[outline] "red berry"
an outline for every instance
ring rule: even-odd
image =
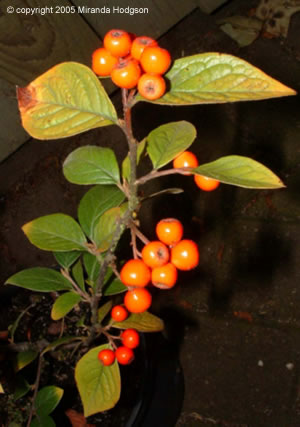
[[[124,346],[119,346],[115,352],[115,355],[117,360],[120,364],[125,365],[130,364],[134,359],[134,354],[132,349]]]
[[[126,347],[133,349],[139,346],[140,340],[139,333],[134,329],[131,328],[124,330],[121,335],[122,344]]]
[[[103,349],[105,350],[101,350],[98,354],[98,358],[101,363],[105,366],[109,366],[114,363],[115,358],[115,354],[113,350],[109,349]]]
[[[120,305],[117,305],[113,307],[111,312],[111,316],[115,321],[120,322],[124,321],[128,316],[128,312],[127,311],[124,307]]]
[[[152,241],[145,245],[142,250],[142,256],[143,260],[148,267],[153,268],[161,266],[167,263],[169,259],[169,250],[167,246],[163,243],[159,241]]]

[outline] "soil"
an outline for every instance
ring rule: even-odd
[[[169,121],[188,120],[197,127],[198,137],[192,149],[203,163],[225,155],[234,154],[249,156],[265,164],[284,181],[286,188],[274,191],[245,190],[224,185],[211,194],[201,193],[188,177],[165,178],[144,188],[145,194],[168,187],[182,187],[185,193],[149,200],[143,206],[140,216],[142,231],[150,238],[154,237],[154,224],[163,217],[177,217],[185,223],[185,237],[197,240],[201,251],[200,268],[180,276],[179,284],[173,290],[155,294],[153,312],[160,315],[166,323],[165,334],[181,362],[185,383],[185,392],[181,411],[176,426],[267,427],[298,427],[300,423],[300,287],[300,243],[300,209],[299,188],[300,142],[299,96],[281,99],[221,105],[209,105],[181,108],[157,107],[141,102],[133,110],[134,127],[137,138],[144,138],[154,127]],[[56,212],[63,212],[76,217],[76,206],[86,189],[68,183],[63,178],[61,165],[66,156],[76,147],[92,144],[117,148],[120,162],[126,153],[124,138],[118,129],[109,126],[64,140],[45,142],[31,140],[0,165],[0,202],[1,228],[0,259],[2,284],[12,274],[24,268],[41,265],[55,268],[56,263],[52,255],[32,247],[21,232],[21,226],[34,218]],[[196,10],[161,39],[161,43],[171,50],[175,58],[205,51],[217,51],[230,53],[243,58],[293,89],[300,92],[300,13],[293,15],[287,38],[259,38],[248,47],[241,48],[218,28],[217,20],[226,16],[245,14],[259,3],[254,0],[246,2],[234,0],[210,17]],[[23,292],[15,288],[1,286],[0,330],[5,330],[12,320],[9,304]],[[120,110],[120,100],[117,94],[112,98]],[[126,392],[133,387],[132,380]]]

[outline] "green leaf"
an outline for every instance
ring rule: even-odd
[[[46,386],[39,390],[36,397],[35,404],[35,408],[37,415],[41,416],[45,416],[50,414],[56,407],[60,401],[63,395],[64,391],[63,389],[55,386]]]
[[[122,164],[122,175],[124,179],[129,180],[130,175],[131,171],[130,160],[128,155],[127,155]],[[145,149],[147,140],[146,138],[140,142],[138,143],[137,150],[137,166]]]
[[[232,102],[250,100],[257,100],[283,96],[296,95],[295,91],[275,80],[257,68],[245,61],[231,55],[213,52],[190,56],[175,60],[173,65],[165,76],[170,81],[170,89],[165,95],[154,102],[158,104],[175,105],[185,105],[200,104]],[[138,94],[137,100],[147,101]]]
[[[77,260],[79,261],[73,266],[72,270],[72,274],[75,281],[82,290],[85,291],[85,285],[84,274],[82,265],[81,260]]]
[[[121,384],[119,368],[117,361],[115,361],[111,366],[104,366],[98,359],[98,354],[101,350],[111,348],[109,344],[105,344],[94,348],[86,353],[78,362],[75,369],[75,378],[82,402],[84,410],[84,416],[86,417],[113,408],[118,401],[120,396],[120,390]]]
[[[78,223],[71,217],[67,215],[58,213],[45,216],[36,219],[24,225],[22,229],[25,234],[32,244],[41,249],[51,251],[66,251],[86,249],[86,239]]]
[[[100,272],[100,268],[101,266],[96,256],[93,255],[89,253],[85,253],[83,257],[84,266],[91,282],[96,282]]]
[[[59,264],[61,266],[64,268],[69,269],[79,257],[80,257],[81,253],[77,251],[70,251],[66,252],[54,252],[53,254],[56,260]]]
[[[95,243],[99,252],[105,252],[109,247],[115,231],[117,228],[119,222],[127,209],[127,202],[118,207],[112,208],[107,211],[100,217],[98,221],[95,225],[93,239],[92,239]]]
[[[221,182],[241,187],[259,189],[275,189],[284,187],[284,185],[280,179],[269,169],[260,163],[250,158],[241,156],[234,155],[220,158],[217,160],[200,166],[192,170],[192,172],[201,175],[219,180]]]
[[[180,121],[178,122],[174,122],[163,125],[153,130],[147,137],[148,144],[147,146],[147,150],[155,170],[162,167],[171,161],[185,150],[190,147],[196,137],[196,129],[191,123],[184,121]]]
[[[99,219],[102,214],[106,211],[114,207],[118,206],[124,201],[125,197],[124,193],[115,186],[101,186],[99,185],[92,188],[84,195],[79,204],[78,211],[78,218],[81,226],[84,231],[89,238],[92,238],[95,225]]]
[[[47,292],[60,291],[72,289],[70,282],[58,272],[54,270],[48,268],[40,267],[34,267],[19,272],[8,278],[5,283],[17,286],[31,290],[41,292]]]
[[[43,355],[48,352],[53,350],[57,347],[61,345],[67,344],[73,341],[79,341],[83,340],[83,337],[69,336],[64,336],[66,337],[59,338],[51,343],[47,346],[44,349],[41,354],[42,355]]]
[[[15,371],[17,372],[19,371],[29,364],[34,360],[35,360],[39,353],[37,351],[31,350],[26,350],[28,351],[24,351],[17,354],[15,362]]]
[[[35,417],[34,417],[31,422],[30,427],[56,427],[56,425],[53,419],[53,418],[48,415],[45,416]]]
[[[111,281],[108,281],[107,285],[106,283],[103,289],[103,295],[106,296],[110,296],[125,292],[126,291],[129,289],[118,279],[116,278]]]
[[[116,184],[120,181],[118,162],[112,149],[95,146],[88,146],[77,148],[77,149],[70,153],[64,162],[63,167],[63,172],[67,180],[72,183],[82,185],[102,184],[103,185]]]
[[[81,299],[80,295],[76,293],[72,292],[66,292],[58,297],[54,303],[52,307],[51,314],[51,318],[56,321],[62,318],[66,315],[78,304]]]
[[[27,382],[23,376],[19,374],[19,375],[16,376],[16,386],[14,391],[13,398],[15,400],[17,400],[24,396],[28,393],[31,388],[30,384]]]
[[[127,319],[122,322],[112,322],[113,327],[121,329],[133,328],[141,332],[156,332],[164,330],[164,324],[162,320],[156,316],[146,311],[142,313],[132,313]]]
[[[21,113],[22,123],[25,129],[32,137],[43,140],[48,139],[54,139],[68,137],[98,127],[110,125],[117,122],[117,115],[113,105],[99,80],[90,68],[75,62],[65,62],[55,66],[40,76],[24,88],[18,88],[17,92],[19,108]]]
[[[110,311],[112,307],[112,301],[110,300],[101,306],[98,310],[98,321],[100,324]]]

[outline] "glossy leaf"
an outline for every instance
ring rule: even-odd
[[[186,105],[199,104],[220,103],[253,100],[258,100],[284,96],[295,95],[295,91],[279,82],[244,60],[231,55],[214,52],[209,52],[195,55],[175,60],[173,65],[165,76],[169,81],[170,85],[170,89],[165,95],[154,102],[159,104],[176,105]],[[147,101],[139,95],[136,100]]]
[[[104,366],[98,359],[98,353],[104,349],[111,348],[109,344],[105,344],[94,348],[87,352],[78,362],[75,369],[75,378],[82,402],[84,410],[84,416],[86,417],[113,408],[118,401],[120,396],[120,374],[118,364],[116,360],[111,366]]]
[[[154,169],[159,169],[171,161],[188,148],[192,144],[196,137],[196,129],[191,123],[184,121],[177,121],[179,122],[174,122],[163,125],[153,130],[147,137],[148,144],[147,146],[147,150],[153,165]]]
[[[72,183],[82,185],[90,185],[99,184],[106,185],[118,183],[120,178],[119,173],[119,169],[116,157],[112,149],[95,146],[84,146],[77,149],[70,153],[64,162],[63,167],[63,172],[67,180]]]
[[[55,386],[46,386],[39,390],[36,397],[35,402],[35,408],[37,415],[42,417],[50,414],[56,407],[60,401],[63,395],[64,391],[63,389]]]
[[[79,302],[81,299],[80,295],[74,292],[66,292],[58,297],[55,301],[52,307],[51,314],[51,318],[56,321],[62,318],[68,314]]]
[[[142,313],[132,313],[127,319],[122,322],[113,322],[113,327],[121,329],[133,328],[141,332],[156,332],[164,330],[164,324],[162,320],[156,316],[146,311]]]
[[[210,163],[204,164],[192,170],[195,173],[219,180],[224,183],[246,188],[263,189],[275,189],[284,187],[284,185],[280,179],[269,169],[260,163],[250,158],[246,157],[233,155],[220,158],[217,160]]]
[[[32,244],[41,249],[51,251],[62,251],[81,250],[86,248],[85,244],[87,243],[85,236],[78,223],[71,217],[67,215],[58,213],[45,216],[36,219],[24,225],[22,229],[25,234]]]
[[[84,291],[85,291],[85,285],[84,274],[82,265],[81,260],[78,260],[76,264],[73,266],[72,270],[72,274],[75,281],[80,288],[81,289]]]
[[[14,365],[16,373],[28,365],[33,361],[35,360],[39,353],[37,351],[31,350],[26,350],[28,351],[19,352],[16,357],[15,363]]]
[[[123,159],[122,166],[122,175],[128,182],[130,175],[131,171],[130,160],[128,154],[124,160]],[[146,145],[147,139],[145,138],[140,142],[138,143],[137,150],[137,165],[138,165],[142,155],[144,152]]]
[[[110,311],[112,307],[112,302],[110,299],[109,301],[102,305],[98,310],[98,321],[100,324]]]
[[[40,292],[47,292],[60,291],[72,289],[70,282],[58,272],[52,269],[41,267],[34,267],[19,272],[8,278],[5,283],[21,287],[27,289]]]
[[[95,225],[94,231],[93,240],[96,244],[99,252],[103,252],[107,250],[111,243],[114,234],[118,226],[120,220],[126,211],[127,207],[127,202],[118,207],[112,208],[107,211],[100,217],[98,221]]]
[[[68,137],[95,128],[113,124],[117,122],[117,115],[113,105],[99,80],[91,70],[90,68],[75,62],[65,62],[55,66],[37,78],[24,88],[18,88],[17,92],[19,108],[21,113],[22,123],[25,129],[32,137],[44,140]]]
[[[80,257],[81,253],[77,251],[70,251],[66,252],[54,252],[53,254],[56,260],[59,264],[61,266],[64,268],[69,269],[79,257]]]
[[[78,218],[81,226],[84,231],[89,238],[92,238],[95,225],[103,213],[111,208],[119,206],[123,202],[125,198],[124,194],[118,187],[110,185],[106,186],[98,185],[92,188],[84,195],[79,204],[78,211]]]
[[[103,295],[108,296],[110,296],[122,293],[128,290],[128,288],[117,278],[116,278],[111,281],[107,281],[109,282],[104,286],[103,291]]]

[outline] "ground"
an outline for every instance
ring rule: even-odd
[[[152,190],[178,186],[186,189],[184,194],[162,198],[146,203],[141,212],[141,225],[145,234],[153,238],[155,221],[163,217],[177,217],[185,223],[186,236],[198,240],[201,256],[200,266],[193,272],[181,276],[178,286],[169,292],[160,292],[152,309],[165,319],[167,338],[175,345],[184,373],[185,391],[181,414],[176,426],[273,427],[296,427],[300,425],[300,291],[299,287],[300,265],[299,223],[300,219],[299,178],[300,142],[299,96],[281,99],[225,105],[180,108],[156,107],[141,102],[135,107],[133,114],[136,136],[142,138],[157,125],[176,120],[189,120],[197,127],[198,137],[192,149],[203,163],[224,155],[237,154],[252,157],[268,166],[284,181],[286,188],[274,191],[244,190],[223,185],[215,192],[206,195],[197,190],[189,177],[167,178],[152,185]],[[56,266],[52,256],[31,246],[21,231],[21,226],[35,217],[60,211],[76,216],[76,206],[85,189],[66,183],[61,172],[61,163],[75,147],[94,143],[118,148],[119,160],[125,155],[124,140],[119,130],[109,127],[60,141],[42,142],[31,140],[0,165],[1,199],[1,241],[0,246],[1,282],[20,269],[37,265]],[[287,38],[259,38],[248,47],[241,48],[218,28],[216,21],[225,16],[245,13],[258,2],[233,1],[210,17],[196,10],[161,39],[161,43],[172,51],[174,57],[207,51],[219,51],[233,54],[245,59],[288,86],[300,92],[300,13],[293,16]],[[10,300],[12,289],[2,288],[0,330],[6,327],[5,307]],[[115,95],[112,100],[120,106],[119,96]]]

